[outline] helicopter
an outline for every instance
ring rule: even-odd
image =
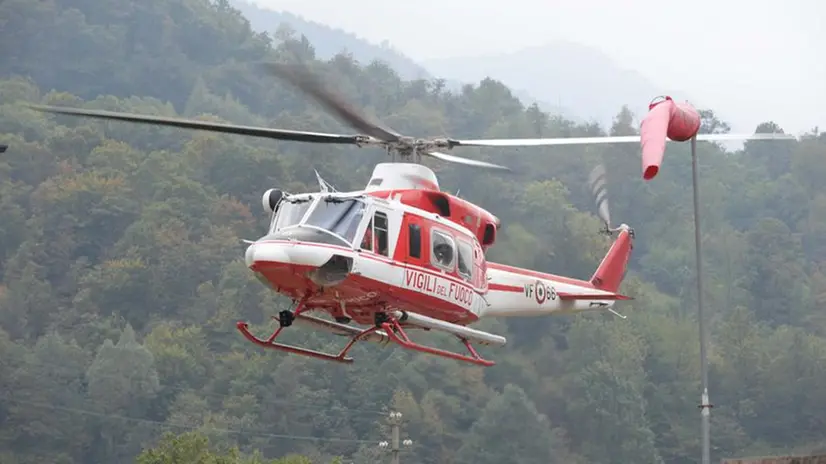
[[[619,292],[633,248],[634,230],[626,224],[612,226],[606,193],[604,167],[598,164],[588,180],[606,233],[615,238],[590,279],[583,280],[486,261],[486,252],[495,244],[502,225],[498,217],[478,205],[441,190],[434,171],[421,163],[422,156],[478,168],[509,171],[508,167],[444,153],[458,147],[500,147],[630,143],[642,144],[643,177],[649,181],[658,173],[667,141],[703,140],[708,141],[790,138],[782,134],[698,134],[701,116],[689,103],[676,103],[669,97],[651,104],[638,136],[514,139],[491,139],[415,138],[401,134],[379,122],[371,121],[302,64],[260,63],[264,70],[292,85],[359,132],[353,135],[243,126],[197,120],[55,106],[28,105],[37,111],[309,143],[343,144],[384,149],[392,161],[377,164],[363,190],[341,193],[317,174],[318,192],[287,192],[273,187],[262,193],[262,207],[270,217],[269,229],[258,240],[246,240],[245,264],[266,287],[293,300],[293,307],[274,316],[278,327],[267,337],[254,336],[247,322],[238,321],[235,326],[246,339],[261,347],[341,363],[353,363],[348,353],[356,342],[393,343],[407,349],[482,366],[492,366],[496,363],[479,355],[474,345],[505,346],[506,337],[470,327],[480,319],[568,314],[604,310],[624,319],[614,308],[618,301],[632,299]],[[350,338],[338,353],[327,353],[277,342],[280,333],[295,324]],[[416,330],[444,332],[456,337],[465,346],[466,354],[420,344],[410,337]]]

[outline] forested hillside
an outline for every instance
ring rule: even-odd
[[[251,31],[247,21],[224,0],[108,0],[6,0],[0,4],[0,144],[9,144],[0,166],[0,463],[133,463],[143,447],[155,445],[165,432],[199,431],[218,447],[232,446],[273,459],[299,453],[314,463],[375,463],[387,458],[376,444],[388,438],[387,409],[403,412],[402,436],[415,441],[401,461],[421,464],[578,463],[694,463],[699,455],[699,362],[695,312],[689,147],[671,145],[661,174],[648,184],[641,180],[637,146],[461,152],[514,167],[515,175],[490,174],[433,163],[443,187],[500,215],[505,226],[489,260],[581,277],[590,276],[608,246],[583,181],[596,161],[607,163],[613,220],[630,223],[638,233],[631,271],[622,291],[637,298],[618,307],[628,320],[601,315],[484,322],[480,327],[509,337],[507,348],[483,350],[499,364],[486,370],[390,347],[356,346],[354,366],[342,366],[252,348],[233,328],[237,319],[251,320],[259,332],[286,303],[262,286],[243,265],[243,240],[262,236],[268,219],[259,206],[262,192],[272,186],[295,192],[316,190],[315,170],[341,190],[361,188],[383,153],[377,150],[321,147],[41,114],[20,105],[24,102],[196,117],[308,130],[339,130],[341,126],[307,99],[248,65],[261,60],[314,60],[312,45],[298,37],[276,43]],[[826,132],[798,142],[749,142],[743,153],[726,153],[713,144],[701,144],[706,286],[710,320],[713,459],[826,448],[826,188]],[[403,133],[479,137],[632,133],[629,114],[620,108],[613,128],[578,125],[524,106],[502,85],[489,79],[451,94],[432,81],[402,81],[381,62],[358,66],[344,55],[316,63],[352,100]],[[184,436],[140,457],[140,463],[163,464],[184,456],[207,456],[197,436]],[[294,330],[289,339],[321,347],[339,346],[341,340]],[[705,130],[724,130],[724,123],[707,114]],[[779,130],[770,122],[759,130]]]
[[[613,57],[593,47],[561,40],[555,40],[511,52],[495,53],[481,49],[472,55],[425,60],[421,63],[434,75],[469,82],[486,77],[491,77],[501,81],[513,89],[523,89],[537,100],[554,104],[540,104],[547,111],[561,110],[569,118],[580,118],[605,124],[616,114],[617,108],[626,105],[636,111],[645,111],[653,96],[663,93],[663,88],[675,91],[670,83],[654,83],[633,69],[628,69]],[[671,95],[681,100],[697,101],[688,94]]]

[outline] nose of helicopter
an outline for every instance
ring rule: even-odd
[[[317,267],[321,266],[331,258],[335,251],[316,246],[276,241],[270,241],[262,239],[250,245],[245,252],[245,262],[248,267],[255,267],[256,265],[277,264],[283,264],[301,266]]]
[[[291,269],[293,273],[305,275],[318,285],[327,286],[334,285],[344,280],[352,269],[353,259],[351,255],[343,250],[327,247],[322,244],[288,242],[263,238],[248,246],[245,252],[245,263],[250,269],[259,272],[267,268],[286,268]]]
[[[245,252],[245,262],[248,268],[254,268],[257,264],[270,263],[290,264],[290,258],[284,246],[280,244],[258,241],[249,245]]]

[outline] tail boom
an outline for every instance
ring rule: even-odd
[[[630,300],[630,297],[617,293],[624,277],[633,246],[633,231],[625,224],[618,228],[618,236],[590,280],[582,280],[494,263],[488,264],[489,284],[489,291],[486,296],[489,306],[483,310],[482,316],[495,317],[532,316],[565,313],[573,313],[592,310],[606,310],[611,311],[618,300]]]

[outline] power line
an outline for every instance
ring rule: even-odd
[[[75,408],[59,406],[47,403],[41,403],[15,398],[0,394],[0,399],[13,403],[51,410],[136,423],[150,424],[156,426],[187,430],[199,430],[253,437],[324,442],[331,442],[361,444],[375,444],[374,440],[367,440],[332,437],[306,436],[270,433],[259,429],[231,429],[202,425],[198,426],[179,424],[168,421],[161,421],[93,411],[94,407],[86,408]],[[384,441],[378,444],[382,448],[388,448],[392,455],[392,464],[398,464],[401,452],[409,452],[413,443],[411,439],[400,440],[400,429],[402,414],[398,412],[390,412],[391,442]],[[78,376],[76,380],[87,381],[83,373],[88,366],[76,370],[64,364],[39,359],[35,362],[23,362],[16,367],[41,367],[49,369],[49,373],[59,375],[63,372]],[[232,398],[236,395],[203,392],[190,387],[182,387],[159,383],[159,387],[220,398]],[[323,409],[328,413],[333,412],[328,405],[272,400],[259,402],[263,404],[278,404]],[[337,412],[347,414],[351,417],[356,413],[373,415],[378,414],[387,415],[376,410],[341,407]],[[98,377],[124,380],[131,380],[129,375],[98,373]],[[99,404],[103,403],[91,401],[86,403]],[[327,413],[323,417],[330,417]]]
[[[388,413],[384,411],[359,408],[352,408],[342,405],[337,405],[304,403],[291,400],[265,399],[258,402],[262,405],[284,405],[310,409],[322,410],[328,413],[345,414],[352,417],[355,414],[384,416]],[[167,384],[158,382],[159,387],[175,391],[196,393],[201,396],[226,399],[242,395],[225,394],[205,391],[190,387],[185,387]],[[64,370],[63,372],[75,372],[75,370],[67,366],[63,363],[53,363],[49,361],[39,360],[36,362],[24,362],[23,365],[29,367],[36,367],[38,366],[48,368],[52,372]],[[117,374],[100,373],[95,375],[103,378],[118,379],[129,379],[129,377]],[[255,393],[244,393],[256,396]],[[87,365],[84,370],[89,367]]]
[[[298,440],[330,442],[358,443],[360,444],[371,443],[373,441],[332,437],[303,436],[284,434],[275,434],[253,429],[249,430],[232,429],[204,426],[194,427],[190,425],[178,424],[120,415],[102,413],[85,409],[57,406],[50,404],[33,402],[4,396],[2,400],[10,402],[34,407],[102,418],[120,420],[128,422],[141,423],[188,430],[202,430],[227,434],[234,434],[264,438]]]

